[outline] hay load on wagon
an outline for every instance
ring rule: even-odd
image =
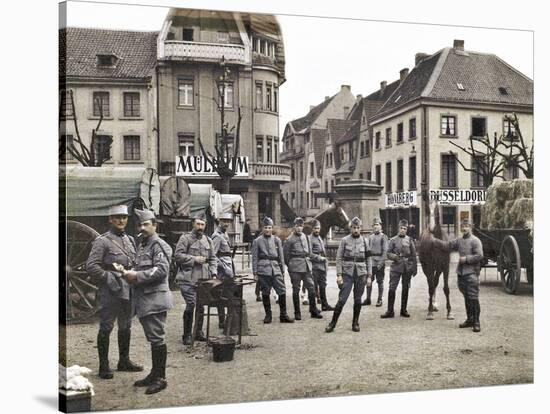
[[[534,196],[532,179],[517,179],[510,181],[506,181],[493,184],[488,188],[486,201],[481,210],[481,228],[475,230],[476,235],[482,240],[484,252],[484,265],[487,266],[491,262],[495,262],[504,288],[509,293],[516,293],[519,287],[521,278],[521,269],[525,267],[528,283],[533,284],[533,208]]]

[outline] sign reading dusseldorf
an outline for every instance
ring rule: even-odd
[[[430,201],[437,201],[441,204],[454,205],[467,205],[484,204],[486,200],[486,190],[462,189],[435,189],[430,191]]]
[[[203,177],[218,176],[216,169],[216,159],[211,160],[200,156],[176,156],[175,162],[176,164],[176,176],[187,177]],[[234,158],[236,169],[235,177],[248,177],[249,173],[249,168],[248,157],[244,156]]]
[[[385,205],[387,207],[402,207],[417,206],[417,191],[408,191],[406,192],[402,192],[392,193],[386,194]]]

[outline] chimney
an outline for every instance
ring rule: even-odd
[[[453,43],[453,48],[456,50],[464,51],[464,40],[461,40],[455,39]]]
[[[341,90],[346,90],[350,92],[351,92],[351,86],[349,85],[341,85]]]
[[[405,69],[400,70],[399,75],[400,73],[400,83],[402,83],[404,79],[408,76],[409,72],[409,69],[407,68],[403,68]]]
[[[330,96],[325,96],[325,101],[329,100],[330,98]]]
[[[415,54],[415,66],[417,66],[420,62],[421,61],[428,56],[429,56],[428,54],[419,52]]]
[[[363,98],[361,94],[358,94],[356,97],[356,101],[359,102],[361,102],[362,98]]]
[[[310,112],[314,107],[315,109],[315,105],[310,105],[310,110],[309,108]]]
[[[381,97],[383,95],[387,85],[387,81],[383,80],[385,81],[380,82],[380,93]]]

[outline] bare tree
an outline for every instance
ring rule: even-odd
[[[235,176],[237,169],[237,160],[239,156],[240,140],[240,127],[242,118],[241,107],[237,106],[237,124],[230,127],[225,121],[225,113],[226,105],[225,94],[227,85],[227,81],[231,73],[230,69],[226,66],[224,56],[220,64],[222,70],[222,74],[217,81],[218,100],[214,100],[220,113],[220,140],[214,139],[214,145],[215,155],[205,150],[200,138],[198,140],[201,152],[206,161],[212,165],[222,181],[222,192],[226,194],[230,193],[230,187],[231,179]],[[229,142],[234,131],[233,150],[231,154]]]
[[[91,166],[100,167],[111,158],[110,154],[110,150],[112,143],[112,137],[105,137],[106,141],[104,143],[105,146],[103,151],[97,151],[98,147],[96,144],[98,137],[97,133],[103,120],[103,106],[101,100],[96,99],[95,102],[99,109],[100,114],[96,128],[92,129],[92,137],[89,147],[85,145],[81,138],[78,123],[77,114],[74,102],[73,93],[71,89],[69,92],[72,117],[73,117],[75,132],[76,136],[73,140],[72,146],[68,144],[60,138],[59,153],[60,159],[63,160],[67,151],[78,161],[84,166]],[[62,103],[61,101],[59,113],[61,123],[62,115]]]
[[[455,155],[455,158],[464,170],[470,172],[480,175],[483,179],[483,185],[489,187],[497,176],[505,181],[505,178],[502,174],[506,165],[506,161],[499,151],[499,146],[503,144],[501,139],[497,139],[496,132],[492,143],[487,135],[485,138],[476,138],[470,135],[469,143],[469,147],[463,147],[453,142],[449,142],[470,156],[473,161],[473,168],[466,167],[452,151],[448,151],[451,155]],[[474,149],[474,142],[479,142],[483,144],[485,148],[485,152]]]
[[[512,118],[506,114],[505,119],[510,122],[514,127],[515,135],[510,128],[507,136],[501,138],[503,147],[509,150],[508,154],[499,153],[505,160],[508,166],[516,167],[523,171],[526,178],[532,179],[534,174],[534,143],[528,148],[521,131],[517,114],[514,113]]]

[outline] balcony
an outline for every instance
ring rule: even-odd
[[[285,164],[263,163],[250,163],[249,171],[249,175],[248,179],[252,180],[269,181],[275,181],[283,183],[287,183],[290,182],[290,173],[291,167]]]
[[[245,64],[249,63],[249,57],[246,55],[244,46],[235,44],[224,44],[182,41],[165,40],[164,45],[164,52],[161,58],[175,60],[188,60],[200,62],[220,62],[223,56],[226,62],[230,63]]]

